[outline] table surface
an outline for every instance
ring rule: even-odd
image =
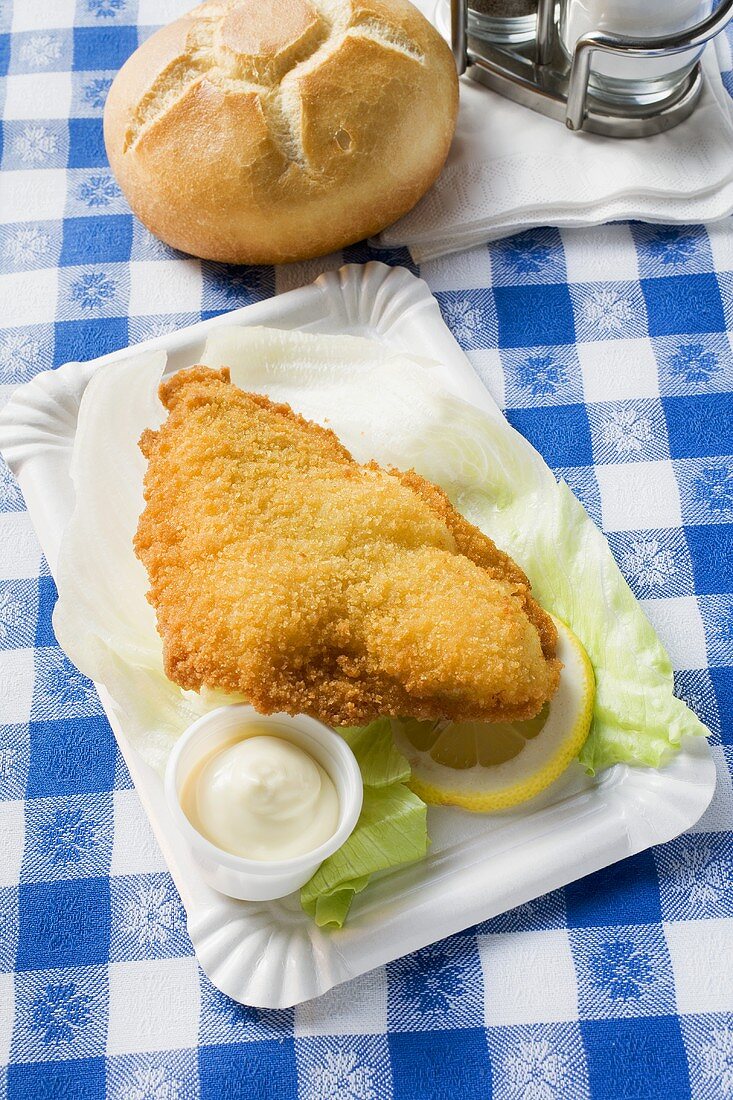
[[[733,1096],[733,1014],[732,920],[733,555],[733,227],[728,223],[678,228],[621,224],[580,232],[541,229],[421,267],[450,327],[511,422],[532,441],[604,528],[620,566],[672,654],[678,692],[709,726],[720,779],[714,804],[691,833],[386,967],[293,1011],[257,1011],[221,996],[196,966],[182,910],[94,691],[59,650],[50,625],[55,593],[14,480],[0,468],[0,1062],[4,1065],[0,1096],[182,1100],[247,1097],[369,1100],[492,1096],[508,1100],[720,1099]],[[307,282],[325,268],[375,257],[364,244],[316,262],[281,268],[233,268],[183,257],[155,240],[133,218],[108,170],[100,114],[114,72],[153,26],[188,6],[174,0],[7,0],[0,2],[0,105],[3,111],[0,207],[0,401],[38,372],[73,359],[86,359]],[[405,252],[377,256],[413,267]]]

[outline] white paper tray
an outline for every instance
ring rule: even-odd
[[[284,1008],[314,997],[359,974],[679,834],[697,821],[712,798],[716,773],[705,741],[690,741],[663,771],[615,767],[593,782],[576,765],[538,800],[510,814],[482,817],[456,810],[430,808],[431,851],[426,861],[386,875],[355,900],[347,926],[337,933],[320,930],[301,911],[297,895],[280,902],[250,903],[231,901],[202,883],[167,813],[159,776],[140,760],[126,741],[123,716],[102,688],[100,697],[187,912],[189,933],[203,970],[221,990],[240,1001],[260,1007]],[[440,311],[426,284],[403,269],[372,263],[322,275],[314,284],[147,342],[139,348],[168,351],[170,372],[195,363],[212,328],[231,323],[371,336],[397,348],[442,362],[448,388],[494,415],[502,415],[441,319]],[[127,349],[85,364],[72,363],[40,375],[16,392],[0,417],[0,450],[18,479],[53,574],[63,529],[71,513],[73,498],[69,467],[81,397],[95,367],[128,356]]]

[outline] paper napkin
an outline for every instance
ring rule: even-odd
[[[619,220],[633,219],[663,223],[697,223],[721,218],[733,212],[733,102],[724,87],[720,72],[731,68],[729,40],[723,34],[707,48],[703,60],[706,85],[697,108],[688,120],[666,133],[642,139],[617,139],[566,130],[560,123],[522,107],[465,78],[461,79],[461,99],[456,136],[445,167],[434,187],[412,211],[380,235],[376,244],[386,247],[406,245],[418,263],[540,225],[583,227]],[[427,0],[418,3],[428,16]]]

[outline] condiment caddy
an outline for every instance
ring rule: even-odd
[[[602,5],[592,0],[541,0],[535,5],[524,0],[451,0],[451,39],[458,72],[531,109],[565,123],[569,131],[583,130],[612,137],[645,137],[673,128],[692,114],[703,90],[703,77],[699,59],[705,44],[722,31],[733,16],[733,0],[723,0],[714,11],[710,0],[686,0],[633,6],[624,0]],[[655,32],[639,33],[639,28],[652,26]]]

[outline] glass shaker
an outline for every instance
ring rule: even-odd
[[[520,45],[533,40],[536,32],[538,0],[468,0],[468,33],[477,38],[504,44]]]

